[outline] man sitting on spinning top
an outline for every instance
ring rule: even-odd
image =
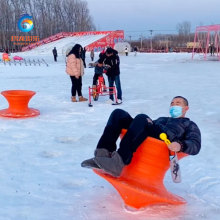
[[[177,96],[172,99],[169,110],[171,117],[161,117],[155,120],[153,120],[148,116],[144,114],[139,114],[134,118],[131,117],[129,113],[121,109],[117,109],[112,112],[105,127],[104,131],[97,145],[93,158],[86,160],[81,163],[81,167],[101,169],[112,176],[119,177],[125,165],[130,164],[133,154],[144,140],[149,136],[158,139],[161,133],[166,133],[171,142],[168,146],[169,150],[176,152],[183,152],[190,155],[195,155],[199,153],[201,146],[201,134],[197,125],[188,118],[184,117],[189,108],[187,99],[181,96]],[[127,133],[123,137],[117,150],[116,142],[120,134],[122,129],[127,129]]]

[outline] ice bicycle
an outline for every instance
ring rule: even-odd
[[[95,86],[91,87],[89,87],[89,102],[88,106],[90,107],[94,106],[92,104],[92,96],[94,101],[98,101],[99,97],[99,96],[112,95],[110,94],[114,95],[116,103],[117,103],[117,95],[115,86],[111,87],[106,87],[104,82],[104,78],[103,75],[100,75],[98,78],[98,79]]]

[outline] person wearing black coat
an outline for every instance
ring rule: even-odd
[[[136,57],[137,53],[138,50],[136,46],[134,48],[134,54]]]
[[[57,62],[57,55],[58,57],[57,51],[55,46],[53,50],[52,50],[54,58],[54,61]]]
[[[148,116],[144,114],[139,114],[134,118],[131,117],[129,113],[121,109],[117,109],[112,112],[102,135],[97,145],[95,152],[95,157],[82,162],[81,166],[89,168],[98,168],[103,170],[109,174],[116,177],[120,176],[123,168],[131,162],[134,153],[142,142],[149,136],[155,138],[160,139],[159,136],[162,133],[166,133],[171,142],[168,146],[170,151],[179,152],[183,152],[190,155],[195,155],[199,153],[201,146],[201,134],[197,125],[188,118],[184,117],[189,108],[187,99],[181,96],[177,96],[172,99],[170,106],[170,113],[171,117],[161,117],[155,120],[153,120]],[[127,129],[127,131],[120,143],[118,150],[117,147],[116,142],[120,134],[122,129]]]
[[[86,64],[85,60],[86,56],[86,47],[84,47],[82,51],[81,58],[83,62],[84,68],[86,68]]]
[[[117,93],[117,102],[120,103],[122,102],[122,92],[120,78],[120,60],[117,51],[111,48],[107,48],[107,49],[104,54],[101,55],[99,60],[98,61],[99,65],[101,66],[103,65],[106,70],[106,74],[108,78],[109,86],[109,87],[113,87],[115,82]],[[115,101],[114,100],[114,98],[113,94],[110,94],[109,97],[111,102]],[[110,92],[112,92],[112,89],[110,89]]]
[[[209,47],[211,56],[214,56],[215,48],[213,43],[211,43],[211,45]]]

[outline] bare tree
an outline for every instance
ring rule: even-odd
[[[12,35],[20,36],[18,35],[31,35],[38,36],[42,39],[50,36],[60,32],[94,31],[95,30],[95,26],[89,13],[87,2],[83,0],[0,0],[0,6],[1,10],[0,17],[0,48],[12,48],[12,42],[9,40]],[[29,14],[33,17],[34,29],[30,32],[26,33],[19,30],[17,26],[17,22],[23,13]]]
[[[177,28],[179,35],[188,36],[190,34],[191,28],[191,23],[187,21],[183,21],[185,22],[179,23],[177,24]]]
[[[177,30],[179,34],[179,46],[184,46],[182,45],[186,44],[187,41],[190,41],[190,35],[191,27],[191,23],[187,21],[183,21],[185,22],[179,23],[177,25]]]

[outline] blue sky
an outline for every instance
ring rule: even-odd
[[[138,38],[141,34],[145,36],[150,35],[150,30],[155,30],[154,33],[175,33],[177,24],[188,20],[191,24],[191,33],[195,30],[196,26],[215,24],[220,24],[220,0],[149,0],[87,0],[90,13],[97,28],[97,30],[117,30],[121,29],[124,30],[126,35]]]

